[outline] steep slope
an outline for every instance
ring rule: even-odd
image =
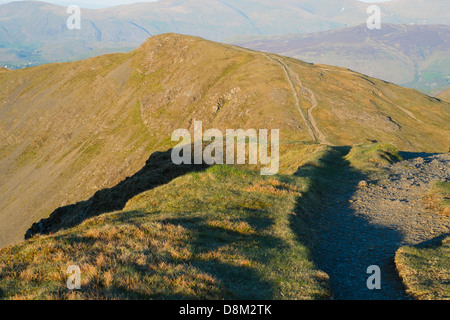
[[[439,152],[448,150],[450,126],[450,105],[419,93],[411,89],[406,89],[341,68],[309,64],[296,60],[220,44],[193,37],[170,34],[152,37],[138,49],[130,53],[107,55],[78,62],[54,64],[7,72],[0,75],[0,231],[2,246],[20,241],[29,227],[35,222],[50,215],[55,209],[90,198],[99,190],[112,187],[140,170],[153,152],[167,150],[175,144],[170,141],[172,132],[180,127],[193,131],[193,120],[203,120],[203,129],[216,128],[220,130],[244,128],[280,129],[282,141],[322,142],[337,145],[348,145],[374,140],[393,143],[403,150]]]
[[[69,30],[65,24],[69,16],[66,12],[66,7],[53,5],[37,1],[20,1],[0,6],[0,64],[19,67],[35,64],[73,60],[113,52],[127,52],[138,46],[150,36],[169,32],[173,32],[199,36],[212,40],[221,40],[238,35],[269,35],[317,32],[361,24],[366,22],[368,4],[355,0],[305,0],[297,1],[283,0],[279,1],[265,0],[189,0],[185,1],[162,0],[154,2],[133,4],[103,9],[81,9],[81,30]],[[448,24],[450,11],[448,1],[444,0],[433,0],[425,2],[421,0],[397,0],[390,3],[379,3],[383,16],[383,23]]]
[[[437,97],[448,102],[450,102],[450,88],[446,90],[445,91],[440,93]]]
[[[310,34],[256,37],[240,37],[226,41],[234,44],[255,50],[276,53],[315,63],[329,64],[344,67],[378,78],[401,85],[421,90],[429,94],[440,92],[449,85],[447,77],[450,73],[450,26],[440,25],[395,25],[383,24],[382,30],[369,30],[365,24],[360,26]]]
[[[226,166],[215,166],[203,172],[187,174],[165,185],[143,193],[131,199],[122,211],[109,213],[86,221],[72,229],[60,231],[52,235],[37,237],[23,243],[0,250],[0,299],[218,299],[258,299],[326,299],[330,297],[326,274],[317,270],[311,260],[309,251],[304,242],[309,239],[309,229],[301,221],[302,214],[297,211],[297,201],[311,190],[311,180],[304,178],[289,176],[263,177],[257,173]],[[71,292],[66,289],[66,266],[77,264],[82,272],[81,291]]]

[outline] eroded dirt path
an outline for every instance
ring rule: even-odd
[[[318,104],[317,100],[313,92],[304,86],[303,85],[298,76],[280,57],[266,53],[263,53],[240,47],[236,47],[229,45],[227,46],[252,54],[259,54],[264,56],[281,67],[284,72],[294,98],[296,106],[302,117],[303,122],[306,124],[309,134],[314,142],[324,144],[328,144],[326,137],[320,129],[313,115],[313,111],[317,108]],[[296,85],[307,94],[306,98],[311,102],[311,106],[306,113],[301,105],[299,95],[303,93],[297,91]]]
[[[395,270],[394,257],[398,247],[405,245],[416,245],[450,232],[450,221],[448,217],[436,215],[427,211],[421,199],[435,181],[450,179],[450,154],[434,155],[421,155],[405,154],[406,160],[384,168],[384,174],[364,176],[348,167],[343,169],[331,177],[330,189],[324,197],[323,207],[318,218],[311,222],[319,235],[313,250],[315,260],[318,267],[329,274],[335,299],[391,300],[409,299]],[[368,290],[367,285],[367,268],[373,265],[380,266],[382,290]],[[368,182],[367,186],[359,185],[362,180]]]
[[[282,60],[277,58],[278,57],[273,57],[268,54],[263,54],[268,58],[274,62],[280,65],[284,72],[287,80],[289,84],[295,100],[296,106],[301,114],[303,119],[314,142],[325,143],[319,139],[324,136],[318,130],[317,125],[314,125],[310,120],[309,115],[305,113],[301,106],[299,97],[292,78],[293,73],[289,68]],[[296,76],[298,82],[298,77],[296,74],[293,76]],[[317,107],[317,102],[316,105]]]
[[[284,64],[288,70],[289,76],[293,75],[292,76],[299,88],[305,93],[304,95],[311,105],[312,106],[308,109],[306,118],[308,123],[312,126],[317,143],[318,142],[322,144],[329,144],[329,143],[325,135],[319,127],[315,117],[314,118],[313,112],[318,106],[318,102],[315,95],[313,91],[305,86],[300,79],[297,73],[294,72]]]

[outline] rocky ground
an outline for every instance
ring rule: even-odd
[[[409,299],[397,274],[394,263],[394,255],[398,248],[405,245],[416,245],[450,232],[450,218],[433,214],[426,209],[422,199],[434,181],[450,179],[450,154],[403,154],[404,161],[383,168],[383,173],[366,176],[347,168],[332,177],[331,190],[325,200],[321,213],[314,223],[319,235],[314,249],[316,262],[320,268],[329,274],[335,299],[392,300]],[[382,290],[368,290],[367,279],[371,276],[367,272],[367,268],[373,265],[380,266]]]

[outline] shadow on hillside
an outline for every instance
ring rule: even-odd
[[[54,233],[60,230],[71,228],[78,225],[87,219],[106,213],[122,210],[130,199],[139,194],[157,187],[168,183],[174,179],[190,172],[197,172],[205,170],[208,166],[206,164],[198,165],[174,165],[171,158],[172,149],[165,152],[156,152],[151,155],[142,169],[131,177],[127,178],[114,187],[99,191],[89,200],[56,209],[47,219],[43,219],[32,226],[25,235],[25,240],[39,234],[47,234]]]
[[[180,227],[189,231],[193,238],[188,244],[192,254],[192,258],[183,263],[212,276],[222,284],[224,290],[222,299],[255,300],[265,300],[270,299],[274,296],[273,288],[273,284],[261,278],[254,269],[244,265],[241,266],[235,263],[229,263],[221,262],[219,257],[223,255],[224,260],[227,260],[227,256],[223,254],[221,249],[231,246],[236,246],[236,251],[240,253],[244,258],[262,263],[266,263],[269,258],[269,250],[275,248],[280,247],[284,244],[280,239],[269,235],[245,234],[211,225],[208,221],[208,217],[184,217],[163,220],[163,224]],[[241,218],[257,230],[265,228],[272,223],[264,218],[258,219],[246,218]],[[258,243],[259,248],[257,253],[253,250],[248,250],[239,247],[239,243]],[[263,250],[267,254],[261,254]]]
[[[240,265],[223,253],[222,248],[228,251],[227,247],[235,245],[238,251],[245,257],[252,259],[257,258],[260,263],[265,263],[268,256],[254,253],[238,246],[238,242],[252,243],[256,242],[261,244],[261,250],[275,248],[283,245],[282,241],[275,237],[267,235],[244,234],[212,225],[208,222],[208,217],[182,216],[178,218],[167,218],[158,222],[167,227],[181,227],[186,230],[189,235],[189,241],[176,240],[181,252],[190,252],[185,258],[169,253],[156,253],[152,246],[144,247],[141,251],[147,262],[145,265],[130,261],[124,262],[119,269],[114,270],[116,277],[126,277],[128,272],[141,279],[144,284],[150,278],[154,279],[156,285],[149,290],[142,290],[142,286],[134,285],[114,284],[114,286],[98,286],[98,278],[94,277],[87,284],[83,285],[83,290],[86,297],[93,296],[109,299],[144,300],[189,300],[214,299],[265,300],[273,298],[273,284],[265,280],[252,268],[245,264]],[[99,241],[108,242],[108,240],[103,240],[79,234],[60,235],[55,238],[75,244],[80,243],[86,246],[91,247]],[[135,219],[148,215],[145,211],[130,211],[118,217],[120,223],[129,224],[136,223]],[[248,217],[244,220],[256,229],[264,229],[272,222],[265,218],[256,219]],[[162,284],[164,278],[173,281],[180,280],[180,287],[173,288],[169,282],[166,286]],[[148,266],[156,263],[164,265],[168,268],[160,270]],[[189,284],[193,290],[175,290],[183,287],[182,283]],[[138,222],[135,226],[142,227]]]
[[[399,152],[400,156],[405,160],[409,160],[419,158],[424,158],[426,161],[426,158],[430,158],[428,157],[439,155],[439,153],[434,153],[416,152]]]
[[[401,234],[395,230],[372,224],[366,219],[356,214],[351,202],[360,182],[369,178],[351,166],[344,158],[351,148],[343,147],[336,147],[334,153],[321,160],[319,165],[306,165],[298,169],[296,176],[310,178],[313,183],[312,188],[298,200],[296,208],[298,215],[291,218],[291,223],[298,236],[298,240],[309,248],[316,266],[330,276],[330,285],[335,299],[342,300],[363,300],[408,299],[403,285],[395,269],[394,256],[402,238]],[[367,268],[375,264],[381,268],[382,284],[382,290],[368,290],[367,285],[368,277]],[[308,230],[301,229],[301,225],[306,225]]]
[[[439,247],[443,245],[443,241],[449,237],[450,237],[450,233],[446,233],[431,239],[418,244],[413,247],[420,249],[427,248],[435,248]]]

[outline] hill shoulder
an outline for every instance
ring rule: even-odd
[[[450,103],[450,88],[437,95],[438,98],[446,101]]]

